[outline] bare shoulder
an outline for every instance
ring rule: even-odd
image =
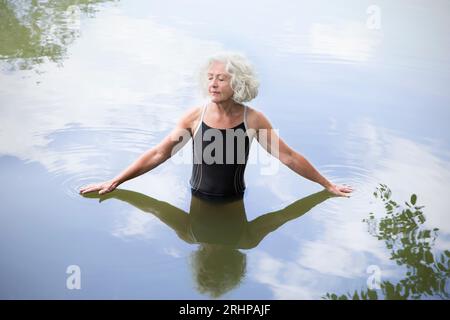
[[[190,129],[195,128],[199,121],[201,116],[202,111],[202,107],[200,106],[195,106],[190,108],[182,115],[182,116],[179,121],[178,125],[185,129]]]
[[[250,128],[258,130],[258,129],[267,128],[272,128],[268,119],[264,114],[264,113],[252,107],[248,106],[247,113],[247,123],[249,127]]]

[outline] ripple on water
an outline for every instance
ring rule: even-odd
[[[324,207],[324,211],[325,211],[334,215],[339,215],[343,207],[350,210],[347,214],[353,214],[360,215],[364,217],[370,212],[370,207],[374,200],[373,194],[380,182],[369,170],[362,167],[347,165],[325,165],[320,168],[320,171],[335,184],[347,185],[351,186],[354,190],[348,202],[335,201],[331,201],[329,206]]]
[[[44,149],[46,166],[53,179],[58,180],[65,194],[71,197],[78,197],[80,187],[89,184],[109,180],[128,165],[141,153],[151,147],[154,134],[147,130],[128,128],[100,127],[67,127],[43,135],[50,141]]]

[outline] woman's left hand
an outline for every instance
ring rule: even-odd
[[[345,185],[339,185],[331,184],[330,186],[326,188],[327,191],[336,196],[346,197],[350,197],[353,190],[353,188],[349,186]]]

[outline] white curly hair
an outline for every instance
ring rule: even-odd
[[[203,93],[206,97],[208,94],[208,85],[207,72],[212,63],[216,62],[220,62],[224,63],[226,72],[231,76],[231,87],[234,91],[233,100],[238,103],[247,102],[255,98],[258,93],[259,82],[253,67],[247,59],[246,57],[238,53],[225,52],[223,53],[216,54],[208,58],[207,63],[201,68],[200,77],[200,86]]]

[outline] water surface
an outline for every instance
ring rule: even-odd
[[[334,4],[324,1],[281,2],[265,0],[257,3],[229,1],[226,8],[212,8],[208,1],[162,3],[142,0],[37,2],[24,1],[0,1],[0,174],[2,178],[0,226],[0,297],[6,299],[40,298],[173,299],[312,299],[331,298],[448,299],[450,224],[446,206],[450,180],[449,132],[450,28],[449,1],[380,1],[367,12],[372,2],[348,0]],[[208,55],[223,50],[244,52],[257,68],[261,84],[259,97],[248,104],[264,112],[288,145],[307,157],[322,173],[336,183],[350,183],[356,190],[350,199],[326,197],[320,186],[302,178],[274,160],[250,164],[246,173],[247,190],[243,202],[210,206],[193,199],[188,187],[192,164],[168,161],[151,172],[122,185],[118,191],[102,198],[78,196],[78,188],[87,183],[110,179],[167,134],[187,108],[205,103],[197,88],[197,69]],[[81,269],[81,290],[68,290],[66,269],[74,264]],[[261,149],[253,143],[251,154],[258,155]],[[275,174],[263,174],[268,167],[277,169]],[[190,145],[182,151],[189,158]]]

